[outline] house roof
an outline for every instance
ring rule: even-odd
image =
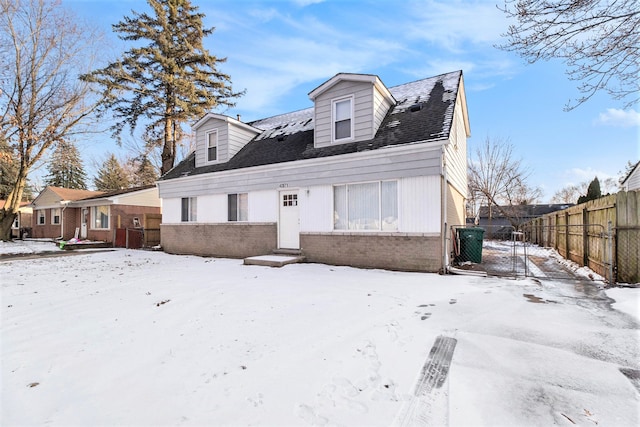
[[[31,202],[27,201],[23,201],[19,203],[19,208],[22,208],[27,207],[31,205]],[[0,209],[2,209],[5,207],[6,201],[7,200],[0,200]]]
[[[208,165],[196,168],[194,151],[159,180],[173,179],[186,176],[301,160],[325,157],[373,150],[396,145],[412,143],[425,143],[445,140],[449,135],[451,129],[455,102],[462,83],[462,71],[457,71],[389,88],[390,92],[397,102],[390,110],[382,122],[373,139],[319,148],[314,148],[314,109],[310,108],[254,121],[247,124],[262,131],[226,163]]]
[[[510,217],[519,218],[534,218],[560,210],[563,210],[575,205],[573,204],[533,204],[531,205],[521,205],[505,206],[501,207],[504,211],[508,212]],[[487,218],[489,215],[489,210],[488,206],[480,206],[478,213],[479,218]],[[496,208],[492,208],[492,218],[499,218],[504,216],[502,212]]]
[[[104,192],[87,190],[73,189],[51,186],[46,186],[32,202],[32,206],[36,206],[44,200],[48,201],[49,203],[53,201],[57,204],[63,201],[75,201],[97,195],[103,194]]]

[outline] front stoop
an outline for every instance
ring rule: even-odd
[[[304,262],[305,258],[304,256],[296,255],[292,255],[274,254],[272,255],[266,255],[250,257],[244,259],[244,265],[255,265],[275,267],[281,267],[288,264]]]

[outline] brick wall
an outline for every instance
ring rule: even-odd
[[[187,254],[207,256],[238,258],[270,254],[277,246],[277,227],[275,223],[231,223],[209,224],[187,224],[161,224],[161,244],[165,252],[177,254]]]
[[[302,252],[308,261],[336,265],[347,265],[356,267],[411,271],[438,272],[442,267],[442,243],[439,235],[416,233],[396,233],[392,234],[382,233],[306,233],[300,235]]]

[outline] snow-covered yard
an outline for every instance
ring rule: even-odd
[[[612,305],[603,292],[584,284],[363,270],[314,264],[294,264],[280,269],[242,265],[242,261],[169,255],[159,252],[119,250],[62,257],[0,261],[1,293],[1,425],[393,425],[639,425],[640,381],[627,378],[640,370],[639,289],[616,289],[607,293],[618,301]],[[415,396],[417,384],[437,337],[449,337],[455,345],[446,381]],[[3,244],[0,252],[11,252]]]

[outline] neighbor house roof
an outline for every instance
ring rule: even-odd
[[[173,179],[184,176],[273,164],[308,159],[325,157],[379,149],[385,147],[403,144],[435,142],[447,139],[451,129],[455,104],[462,79],[462,71],[457,71],[389,88],[389,92],[397,101],[385,117],[373,139],[318,148],[314,148],[314,109],[310,108],[250,122],[247,125],[262,131],[227,162],[195,168],[195,151],[159,180]],[[321,84],[313,93],[324,88]]]
[[[149,189],[154,188],[155,184],[150,185],[142,186],[124,189],[108,191],[106,192],[98,192],[101,194],[96,194],[90,197],[84,198],[80,200],[89,200],[107,198],[131,193]]]
[[[70,201],[74,201],[86,198],[97,195],[103,194],[103,192],[99,191],[86,190],[78,189],[71,189],[59,187],[51,186],[46,187],[59,196],[61,200]]]

